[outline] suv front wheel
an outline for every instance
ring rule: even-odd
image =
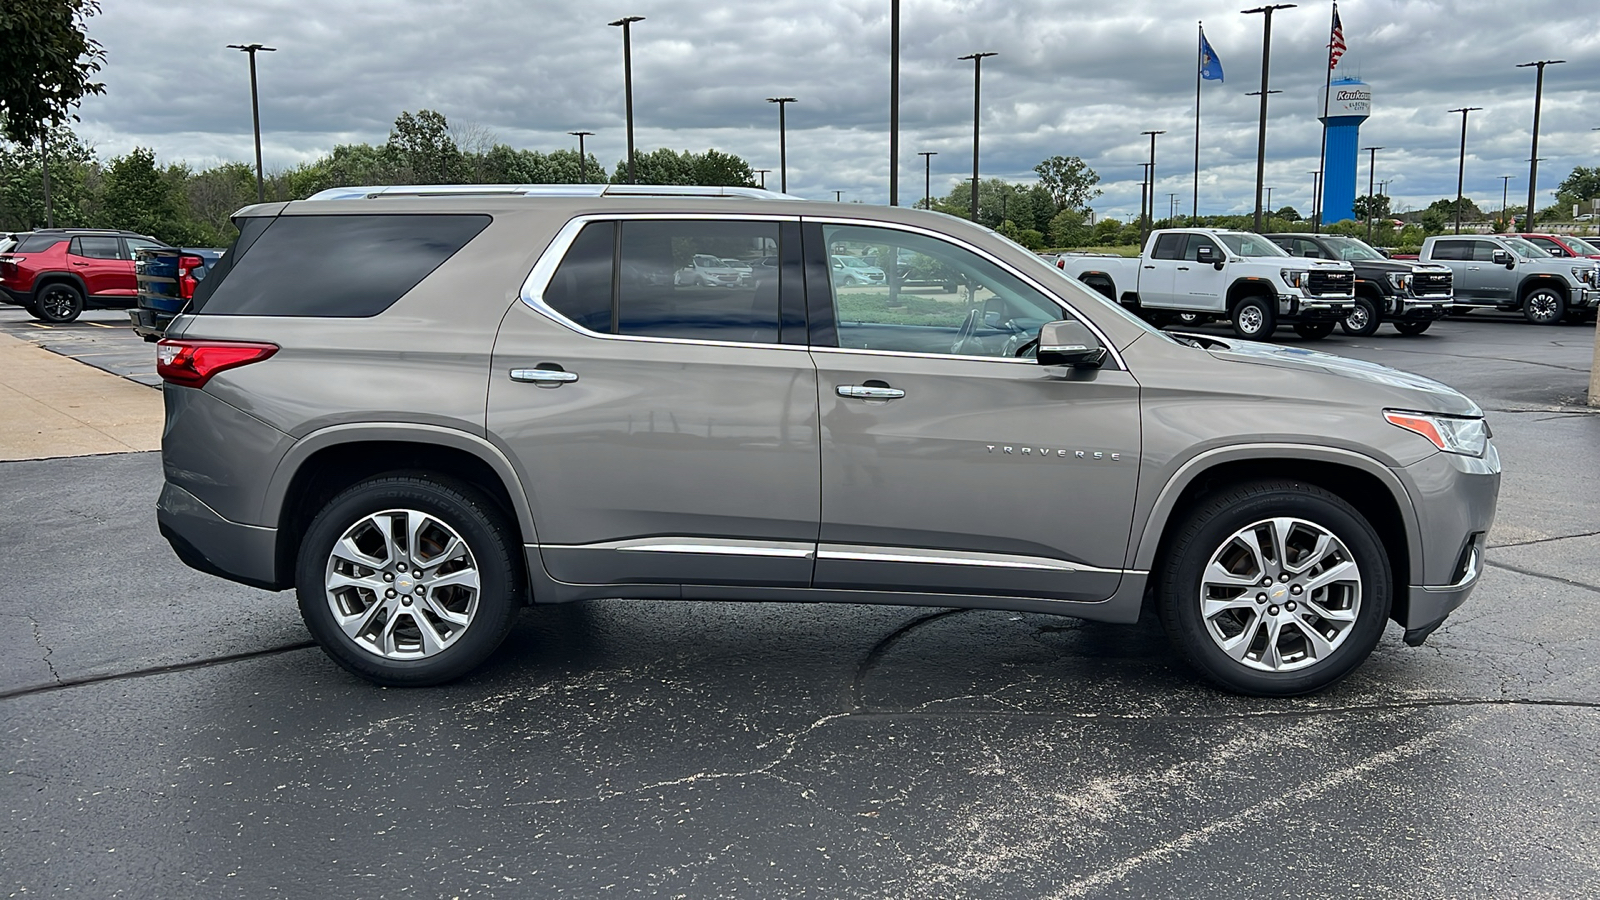
[[[521,606],[523,571],[502,516],[488,499],[471,487],[425,475],[393,475],[361,482],[338,495],[315,517],[302,542],[295,575],[302,619],[323,650],[342,667],[375,683],[393,686],[419,686],[443,683],[465,674],[486,659],[504,640]]]
[[[1232,487],[1201,501],[1175,534],[1158,577],[1162,623],[1172,643],[1201,674],[1224,689],[1251,695],[1288,696],[1316,692],[1342,679],[1369,655],[1384,630],[1391,602],[1391,568],[1378,536],[1363,516],[1338,496],[1302,482],[1266,481]]]

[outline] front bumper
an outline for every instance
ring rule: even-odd
[[[1582,289],[1572,291],[1572,298],[1573,308],[1584,309],[1593,309],[1600,308],[1600,290],[1594,289]]]
[[[1403,321],[1430,321],[1443,318],[1447,315],[1453,304],[1453,298],[1448,297],[1440,298],[1401,298],[1396,302],[1397,311],[1394,317]]]
[[[1327,297],[1320,296],[1310,297],[1294,294],[1278,294],[1278,313],[1280,317],[1293,318],[1310,321],[1337,321],[1348,315],[1354,305],[1354,295]]]
[[[1402,597],[1396,597],[1395,618],[1405,630],[1408,644],[1418,645],[1473,593],[1483,569],[1486,540],[1494,519],[1501,472],[1499,456],[1491,440],[1481,459],[1443,452],[1433,454],[1401,471],[1412,494],[1422,546],[1422,559],[1412,559],[1409,583]]]
[[[285,586],[277,581],[276,564],[277,529],[247,525],[227,520],[189,492],[168,482],[164,484],[156,506],[159,531],[183,563],[200,571],[250,586],[270,590],[280,590]]]

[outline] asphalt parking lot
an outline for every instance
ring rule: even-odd
[[[0,607],[10,643],[0,660],[0,895],[24,897],[1204,897],[1569,897],[1600,896],[1600,642],[1587,626],[1600,598],[1600,416],[1582,406],[1595,339],[1592,327],[1541,327],[1477,313],[1408,339],[1386,326],[1370,339],[1331,338],[1313,346],[1420,372],[1464,390],[1488,410],[1506,470],[1487,569],[1477,593],[1420,649],[1405,648],[1393,624],[1368,664],[1328,693],[1284,702],[1237,698],[1208,689],[1172,659],[1153,616],[1127,628],[1038,615],[882,607],[603,601],[530,609],[492,663],[460,683],[428,690],[379,690],[346,674],[308,644],[291,597],[229,584],[183,568],[156,532],[153,509],[161,462],[153,452],[0,463],[0,539],[8,582]],[[48,330],[5,307],[0,330],[138,381],[151,352],[109,311]]]

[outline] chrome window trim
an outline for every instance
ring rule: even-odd
[[[850,348],[811,346],[810,351],[814,353],[847,354],[912,358],[974,361],[1015,365],[1018,364],[1037,367],[1037,363],[1032,358],[1014,358],[987,356],[961,355],[946,353],[929,353],[910,351],[881,350],[864,348]]]
[[[1117,364],[1117,368],[1126,371],[1127,367],[1120,353],[1107,336],[1091,318],[1083,314],[1069,302],[1044,286],[1042,282],[1030,276],[1014,266],[963,239],[927,228],[895,222],[834,217],[800,216],[801,222],[852,227],[868,227],[893,230],[916,234],[956,246],[980,257],[1023,281],[1046,299],[1063,309],[1093,332]],[[972,358],[998,360],[994,357],[957,357],[939,354],[910,354],[938,358]],[[1041,265],[1049,265],[1041,260]]]

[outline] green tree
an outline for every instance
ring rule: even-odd
[[[1590,167],[1578,166],[1559,184],[1557,192],[1557,206],[1569,207],[1567,211],[1570,215],[1570,207],[1583,201],[1600,198],[1600,166]]]
[[[1100,182],[1099,176],[1078,157],[1056,155],[1040,162],[1035,168],[1041,186],[1049,193],[1057,209],[1073,209],[1086,210],[1090,201],[1102,193],[1094,186]]]
[[[1451,219],[1444,210],[1437,208],[1437,202],[1422,212],[1420,219],[1424,234],[1431,235],[1442,233],[1446,225]]]
[[[1391,214],[1390,207],[1391,198],[1385,195],[1363,195],[1355,198],[1353,205],[1354,218],[1364,223],[1366,219],[1389,219]],[[1453,216],[1453,201],[1450,212]]]
[[[1292,223],[1302,221],[1302,215],[1292,206],[1286,205],[1271,215],[1277,218]]]
[[[422,109],[414,116],[406,110],[396,119],[384,149],[405,181],[415,184],[452,184],[466,180],[467,168],[463,155],[453,139],[445,115],[432,110]]]
[[[1124,228],[1124,223],[1114,218],[1107,217],[1097,221],[1092,230],[1092,240],[1094,245],[1101,246],[1117,246],[1120,242],[1120,236]]]
[[[181,186],[185,196],[195,244],[216,247],[228,246],[238,234],[230,219],[237,210],[255,201],[253,168],[245,162],[231,162],[189,175]]]
[[[173,244],[193,243],[196,236],[186,220],[184,204],[180,194],[174,190],[172,178],[157,167],[152,149],[137,147],[124,156],[113,159],[106,170],[99,224],[104,227],[125,229],[149,235]]]
[[[688,151],[677,152],[666,147],[652,151],[636,153],[635,162],[636,179],[639,184],[755,187],[752,169],[742,158],[712,149],[701,155]],[[611,177],[613,183],[627,182],[627,159],[623,158],[618,163]]]
[[[1093,231],[1087,223],[1088,216],[1079,209],[1063,209],[1050,219],[1047,231],[1051,245],[1060,248],[1071,248],[1087,246],[1093,241]]]
[[[53,128],[49,140],[50,174],[55,222],[63,226],[83,226],[89,223],[97,203],[92,188],[98,187],[99,168],[92,151],[66,125]],[[43,165],[39,142],[27,144],[6,143],[0,146],[0,231],[21,231],[43,226],[46,221],[42,187]]]
[[[104,85],[91,80],[106,58],[101,44],[87,37],[86,20],[100,11],[98,0],[5,0],[0,3],[0,129],[6,138],[20,144],[31,144],[67,118],[68,110],[88,94],[104,94]]]

